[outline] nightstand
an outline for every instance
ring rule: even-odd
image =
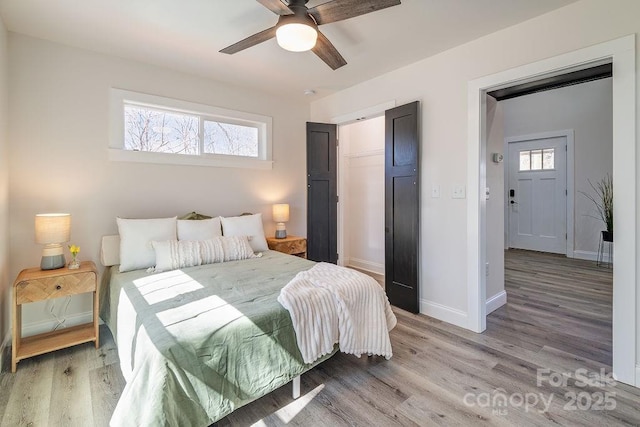
[[[97,278],[97,270],[95,264],[89,260],[81,263],[80,268],[71,270],[66,267],[54,270],[42,270],[38,268],[32,268],[21,271],[13,284],[13,327],[12,350],[12,372],[15,372],[19,361],[37,355],[87,342],[95,342],[95,347],[99,348],[99,333],[98,312],[99,308]],[[22,304],[79,294],[93,291],[93,322],[85,324],[22,338]]]
[[[297,236],[290,236],[280,239],[273,237],[266,237],[269,249],[292,255],[298,256],[306,259],[307,251],[307,242],[306,238]]]

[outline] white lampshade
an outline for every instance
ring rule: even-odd
[[[309,25],[302,23],[293,22],[279,26],[276,32],[277,43],[284,49],[295,52],[301,52],[311,50],[315,45],[318,37],[316,29]]]
[[[64,267],[65,261],[63,250],[61,243],[66,242],[70,240],[70,233],[71,215],[64,213],[54,213],[50,214],[37,214],[35,217],[35,237],[36,243],[44,244],[41,262],[41,269],[48,270]]]
[[[35,218],[35,235],[36,243],[42,244],[59,243],[70,241],[70,233],[71,215],[66,213],[52,213],[50,214],[37,214]]]
[[[283,223],[289,221],[289,204],[274,204],[272,210],[273,216],[273,220],[278,223]]]

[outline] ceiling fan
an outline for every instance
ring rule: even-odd
[[[346,65],[346,61],[329,40],[319,31],[317,26],[344,20],[393,6],[401,4],[401,0],[333,0],[312,8],[307,8],[306,4],[309,0],[256,0],[261,4],[279,16],[277,25],[248,37],[221,50],[220,53],[233,54],[268,40],[275,36],[279,45],[285,49],[296,52],[311,50],[330,67],[334,70]]]

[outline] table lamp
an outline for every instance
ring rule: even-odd
[[[70,240],[70,231],[71,215],[64,213],[51,213],[49,214],[37,214],[35,217],[35,237],[36,243],[43,244],[44,247],[40,266],[42,270],[50,270],[64,267],[66,263],[63,250],[62,243],[66,242]]]
[[[287,237],[285,225],[285,222],[289,221],[289,204],[274,204],[272,209],[273,219],[276,223],[276,229],[275,238],[282,239]]]

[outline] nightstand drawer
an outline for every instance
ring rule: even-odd
[[[92,292],[96,290],[96,275],[92,272],[85,272],[52,277],[46,277],[22,281],[16,285],[16,303],[21,304],[39,301],[54,298],[88,292]]]

